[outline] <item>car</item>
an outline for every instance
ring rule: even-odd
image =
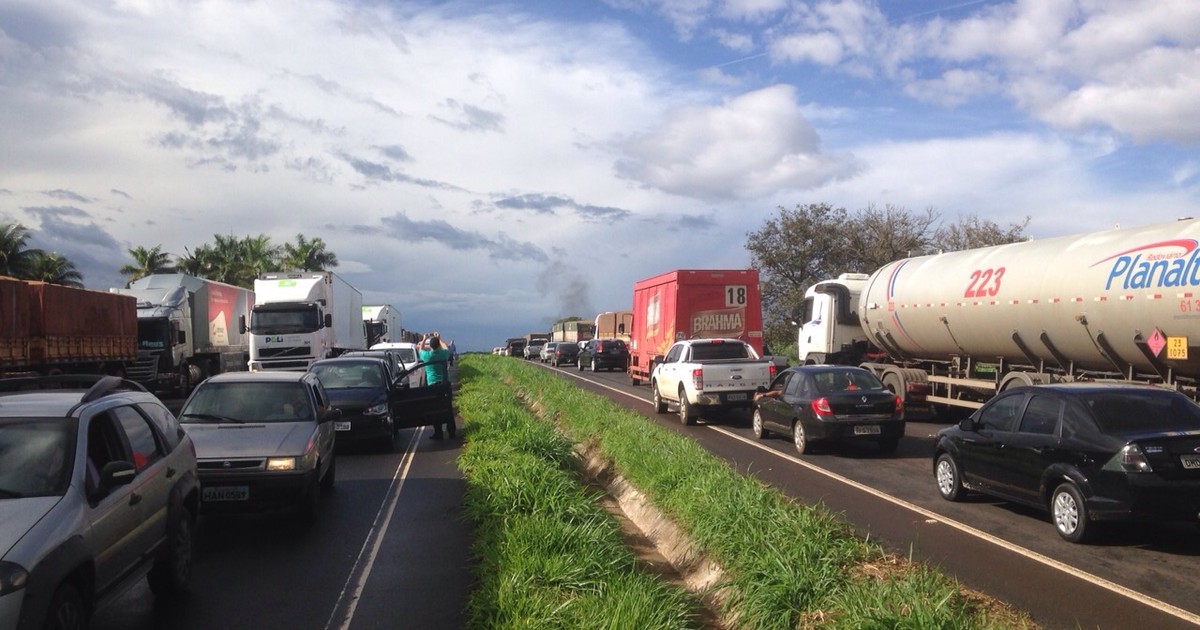
[[[883,453],[894,453],[905,431],[902,399],[888,389],[872,372],[859,367],[824,365],[793,366],[777,374],[769,388],[755,396],[751,432],[760,440],[777,433],[790,436],[797,452],[803,454],[825,442],[874,441]]]
[[[623,371],[627,369],[630,355],[628,347],[624,341],[619,339],[606,338],[588,340],[582,347],[577,356],[577,364],[579,371],[588,368],[594,372],[602,369]]]
[[[308,371],[319,377],[333,407],[341,411],[341,417],[334,422],[334,428],[337,433],[337,441],[367,442],[382,451],[391,451],[396,431],[395,415],[398,397],[394,395],[396,384],[391,367],[386,359],[358,355],[358,353],[346,353],[338,357],[319,360],[310,365]]]
[[[554,355],[549,361],[556,367],[566,364],[577,364],[577,360],[580,347],[577,343],[567,342],[562,342],[554,350]]]
[[[410,342],[380,342],[371,346],[370,351],[388,350],[392,351],[396,360],[394,372],[399,374],[407,370],[419,362],[418,353],[418,344]],[[409,385],[414,387],[420,385],[419,381],[410,379],[412,382],[406,381]]]
[[[295,509],[304,524],[315,522],[322,493],[333,489],[336,477],[335,424],[342,412],[332,406],[321,380],[311,372],[285,371],[225,372],[203,381],[184,402],[178,417],[195,445],[202,488],[200,512],[213,514]]]
[[[0,535],[0,628],[85,627],[92,612],[116,599],[144,577],[158,597],[177,596],[188,589],[192,567],[193,533],[201,489],[192,441],[162,402],[139,384],[114,377],[64,375],[0,380]]]
[[[539,339],[533,339],[527,343],[522,351],[523,358],[530,360],[535,359],[540,357],[540,353],[546,342],[545,340]]]
[[[1149,385],[1080,382],[1019,387],[1003,391],[957,425],[944,428],[937,435],[932,467],[937,490],[944,500],[960,501],[972,491],[1047,511],[1058,535],[1069,542],[1084,542],[1092,538],[1099,523],[1106,521],[1196,521],[1200,510],[1200,406],[1182,393]]]
[[[539,354],[539,358],[542,363],[547,363],[553,358],[555,349],[559,344],[559,342],[550,341],[544,344]]]

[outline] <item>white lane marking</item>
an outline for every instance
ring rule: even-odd
[[[1185,610],[1031,550],[885,493],[843,476],[807,462],[795,456],[775,450],[716,425],[700,425],[705,428],[721,433],[768,453],[786,460],[912,511],[934,521],[947,525],[1035,561],[1158,610],[1194,624],[1200,625],[1200,615]],[[652,401],[600,382],[588,380],[579,375],[569,374],[576,378],[652,406]]]
[[[424,426],[413,432],[403,457],[394,474],[384,501],[380,507],[353,566],[341,591],[325,627],[325,630],[347,630],[350,626],[383,540],[388,529],[405,480],[411,467],[419,441],[424,432]],[[338,614],[344,606],[346,610],[339,621]]]

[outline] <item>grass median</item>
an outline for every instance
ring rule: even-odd
[[[457,400],[468,440],[458,463],[468,483],[466,512],[475,524],[478,586],[471,598],[470,623],[477,628],[696,628],[697,597],[638,570],[615,524],[577,477],[574,445],[595,446],[620,474],[677,524],[703,553],[723,567],[724,614],[737,628],[774,629],[805,627],[856,628],[995,628],[1032,627],[1027,618],[981,598],[969,596],[954,582],[929,567],[890,555],[880,547],[857,538],[840,518],[819,506],[801,505],[755,479],[740,474],[690,440],[534,365],[504,357],[469,354],[461,363],[462,392]]]

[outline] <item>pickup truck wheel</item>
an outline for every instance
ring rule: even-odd
[[[152,592],[158,597],[176,596],[186,592],[191,577],[193,553],[193,518],[186,508],[177,506],[167,529],[167,540],[163,542],[164,547],[148,575],[148,584]]]
[[[653,393],[652,395],[655,412],[659,414],[665,413],[669,410],[666,401],[661,397],[656,383],[652,384]]]
[[[760,439],[765,439],[771,436],[770,432],[764,428],[764,423],[760,412],[757,408],[753,413],[752,420],[752,432],[755,438]]]
[[[690,426],[695,424],[695,416],[686,396],[686,392],[681,389],[679,393],[679,416],[682,424]]]
[[[798,454],[803,454],[807,451],[811,450],[811,445],[807,439],[803,424],[800,420],[794,421],[793,430],[793,440],[795,448]]]

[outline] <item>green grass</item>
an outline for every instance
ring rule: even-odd
[[[593,443],[623,476],[687,532],[694,543],[725,569],[728,611],[741,629],[809,628],[998,628],[1031,626],[1023,617],[1007,612],[997,617],[960,593],[957,583],[926,567],[896,560],[879,547],[857,538],[840,518],[819,506],[799,505],[768,486],[736,472],[694,442],[538,367],[503,357],[472,355],[462,360],[463,395],[458,399],[468,438],[460,463],[469,484],[468,513],[477,523],[480,588],[471,602],[474,627],[610,627],[615,628],[686,627],[687,614],[660,609],[658,596],[638,599],[640,586],[625,591],[597,575],[613,575],[635,580],[631,557],[609,548],[621,546],[615,524],[594,507],[595,499],[580,489],[571,458],[572,443]],[[684,612],[691,604],[687,596],[673,595]],[[592,536],[604,543],[571,545]],[[640,607],[648,607],[635,623]]]

